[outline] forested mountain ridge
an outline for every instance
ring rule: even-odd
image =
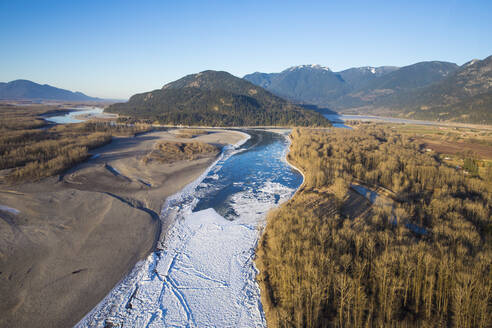
[[[188,75],[178,80],[165,85],[160,89],[132,96],[128,102],[115,104],[109,107],[107,111],[120,114],[133,119],[156,121],[163,124],[180,125],[235,126],[327,126],[331,123],[318,113],[303,109],[243,79],[238,78],[226,72],[209,70],[200,73]]]
[[[255,73],[244,76],[245,79],[265,88],[273,93],[297,102],[319,105],[325,104],[327,100],[336,99],[350,91],[350,87],[345,81],[340,74],[332,72],[329,68],[318,65],[302,65],[288,68],[280,73],[272,73],[268,74],[262,73]]]
[[[391,66],[371,67],[367,66],[363,67],[350,68],[339,72],[340,76],[355,89],[358,89],[378,78],[399,69],[400,68],[395,66]]]
[[[6,83],[0,83],[0,99],[13,100],[23,100],[27,99],[38,100],[51,100],[74,101],[97,101],[101,99],[88,96],[80,92],[74,92],[67,90],[54,87],[46,84],[42,85],[28,80],[16,80]]]

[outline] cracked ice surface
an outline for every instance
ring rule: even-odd
[[[264,327],[266,324],[261,306],[259,290],[255,280],[256,272],[253,262],[254,249],[258,238],[258,231],[254,226],[226,220],[212,209],[208,209],[192,213],[177,222],[167,236],[166,249],[152,254],[140,267],[134,278],[130,278],[114,290],[110,298],[113,302],[108,302],[98,311],[81,323],[80,326],[102,327],[108,322],[125,327]]]

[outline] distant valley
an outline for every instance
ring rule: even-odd
[[[351,68],[340,72],[333,72],[329,68],[318,65],[306,65],[291,67],[279,73],[254,73],[246,75],[244,79],[263,87],[278,95],[302,104],[311,104],[323,108],[346,113],[371,114],[406,117],[420,119],[474,123],[492,123],[492,112],[490,108],[492,101],[492,56],[482,60],[473,60],[460,67],[453,63],[436,61],[422,62],[400,68],[391,66]]]

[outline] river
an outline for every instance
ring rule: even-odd
[[[251,138],[241,146],[226,147],[218,161],[199,179],[187,187],[182,192],[167,199],[161,215],[162,222],[174,222],[161,242],[160,249],[138,264],[130,274],[90,313],[79,323],[77,327],[101,327],[113,325],[120,327],[265,327],[266,323],[260,299],[260,290],[255,279],[257,272],[253,262],[255,249],[261,229],[265,225],[267,212],[272,208],[289,199],[302,182],[302,176],[284,161],[288,143],[286,136],[278,133],[255,130],[247,130]]]
[[[69,108],[69,112],[61,115],[47,116],[45,118],[47,121],[59,124],[80,123],[93,118],[113,118],[118,115],[112,114],[104,113],[104,108],[100,107],[80,107],[78,108]]]

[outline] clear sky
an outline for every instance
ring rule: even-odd
[[[355,66],[406,65],[421,61],[438,60],[455,62],[460,65],[474,58],[482,59],[492,54],[492,1],[417,0],[413,1],[328,1],[266,1],[195,1],[181,0],[139,1],[83,0],[49,1],[0,0],[0,81],[5,82],[21,78],[82,92],[92,96],[124,99],[135,93],[153,90],[185,75],[209,69],[225,70],[237,76],[257,71],[277,72],[294,65],[305,64],[321,64],[336,71]]]

